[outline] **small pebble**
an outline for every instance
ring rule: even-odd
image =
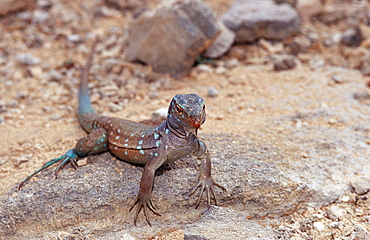
[[[167,108],[162,108],[155,110],[152,114],[152,120],[155,121],[163,121],[167,118],[168,110]]]
[[[112,102],[111,102],[109,103],[108,104],[109,108],[111,112],[117,112],[122,110],[122,107],[119,105]]]
[[[334,221],[342,220],[346,213],[346,210],[340,207],[333,205],[335,206],[332,206],[328,207],[327,214],[328,214],[328,218]]]
[[[37,65],[40,61],[40,60],[32,56],[31,54],[27,53],[20,53],[16,55],[16,59],[18,62],[18,63],[26,65]]]
[[[347,226],[345,227],[344,227],[342,232],[344,236],[348,236],[351,235],[354,230],[354,227],[352,226]]]
[[[217,67],[215,71],[216,74],[223,74],[227,72],[227,69],[225,67],[221,66],[219,67]]]
[[[5,125],[6,123],[5,118],[2,116],[0,116],[0,125]]]
[[[319,222],[314,222],[313,225],[316,230],[321,232],[322,231],[326,228],[325,227],[323,223]]]
[[[232,59],[231,59],[225,62],[225,67],[231,69],[229,68],[233,68],[239,65],[239,63],[238,59],[234,58]]]
[[[78,43],[82,42],[82,40],[79,34],[71,34],[67,36],[67,40],[73,43]]]
[[[23,155],[22,155],[18,157],[13,160],[13,165],[16,167],[20,166],[22,163],[27,162],[33,157],[33,154],[25,154]]]
[[[207,91],[207,96],[213,98],[218,96],[219,94],[219,93],[214,87],[210,86]]]
[[[1,158],[0,159],[0,165],[2,165],[8,161],[9,159],[9,157],[5,156]]]
[[[352,187],[357,194],[361,195],[366,193],[370,191],[370,176],[359,176],[352,179],[351,184]]]
[[[210,66],[206,64],[199,64],[197,67],[197,69],[201,72],[212,72],[213,70],[214,69]]]
[[[54,69],[52,69],[48,72],[49,78],[52,81],[60,82],[61,81],[63,77],[62,74]]]
[[[343,228],[344,224],[341,222],[333,222],[329,223],[328,227],[334,229],[338,229]]]

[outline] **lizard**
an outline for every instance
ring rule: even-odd
[[[211,160],[210,153],[204,142],[198,139],[197,134],[199,128],[206,121],[205,101],[198,94],[178,94],[174,96],[170,103],[166,120],[158,126],[154,127],[124,119],[103,116],[97,113],[93,108],[89,97],[88,84],[89,72],[92,65],[93,57],[98,39],[93,45],[81,74],[81,79],[78,94],[78,115],[79,123],[88,135],[79,139],[75,147],[59,157],[46,162],[42,167],[28,176],[18,185],[19,191],[24,183],[38,173],[56,163],[60,162],[55,171],[55,178],[62,167],[69,163],[76,169],[78,160],[92,154],[98,154],[108,151],[117,158],[133,164],[145,165],[141,178],[139,192],[129,212],[136,207],[134,219],[134,226],[142,209],[146,220],[151,227],[148,215],[148,209],[156,215],[161,216],[155,207],[151,198],[154,184],[155,172],[161,165],[173,162],[187,155],[191,155],[201,161],[199,179],[197,184],[191,191],[190,195],[194,194],[199,187],[200,193],[196,203],[196,209],[199,206],[204,192],[206,192],[208,206],[213,198],[216,206],[217,201],[213,186],[218,187],[225,191],[226,189],[214,181],[211,176]]]

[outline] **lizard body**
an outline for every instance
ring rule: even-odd
[[[90,101],[88,89],[88,77],[97,40],[94,45],[84,68],[79,89],[79,98],[78,117],[81,125],[88,135],[79,139],[74,149],[69,150],[63,155],[48,162],[20,183],[19,188],[34,175],[57,162],[61,162],[55,172],[56,176],[60,168],[69,162],[76,169],[78,160],[91,154],[97,154],[109,151],[115,156],[130,163],[145,165],[141,180],[139,193],[130,211],[136,206],[136,213],[134,219],[135,226],[140,211],[144,210],[145,219],[150,224],[148,217],[147,208],[157,215],[161,215],[155,209],[151,200],[152,189],[154,182],[154,173],[163,164],[173,162],[187,155],[191,155],[201,160],[199,182],[190,194],[193,194],[199,186],[201,190],[196,207],[199,206],[203,192],[206,191],[208,205],[210,205],[211,194],[217,204],[213,186],[224,188],[211,179],[211,162],[210,155],[205,144],[197,138],[197,130],[205,120],[205,107],[204,100],[196,94],[179,94],[174,97],[170,104],[167,119],[159,126],[153,127],[123,119],[102,116],[95,112]]]

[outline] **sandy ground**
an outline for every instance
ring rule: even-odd
[[[336,105],[330,98],[311,93],[325,88],[329,95],[342,86],[332,79],[340,74],[340,78],[363,87],[361,91],[367,93],[366,83],[370,81],[370,77],[364,76],[357,69],[344,72],[340,69],[346,61],[341,48],[326,48],[319,44],[300,57],[301,62],[292,70],[279,72],[274,71],[271,63],[268,59],[269,53],[256,44],[234,46],[228,55],[217,61],[207,70],[197,67],[193,69],[189,76],[178,80],[173,79],[168,76],[154,73],[147,67],[125,62],[123,57],[124,45],[116,51],[113,46],[106,50],[109,40],[114,45],[125,37],[130,12],[125,12],[108,17],[102,17],[96,12],[98,8],[94,3],[85,4],[86,1],[54,1],[66,9],[55,10],[55,16],[64,16],[45,23],[48,27],[12,16],[7,16],[0,19],[1,36],[0,51],[1,56],[0,85],[0,114],[2,118],[0,142],[0,193],[2,194],[15,187],[23,178],[37,169],[46,161],[59,155],[74,146],[77,139],[85,134],[78,123],[76,113],[77,102],[76,97],[80,71],[85,61],[94,37],[89,37],[89,33],[101,35],[101,46],[96,55],[93,69],[90,78],[91,96],[96,110],[107,115],[138,121],[148,120],[156,109],[168,106],[172,97],[179,93],[196,93],[205,98],[207,109],[207,120],[200,130],[201,133],[225,133],[241,135],[250,135],[251,130],[260,129],[260,134],[269,139],[269,133],[281,131],[279,127],[267,125],[271,119],[284,115],[293,115],[298,107],[307,111]],[[27,52],[39,60],[38,64],[31,66],[20,65],[16,54]],[[228,1],[206,1],[219,14],[226,10],[229,5]],[[313,70],[306,59],[323,58],[326,63],[325,67]],[[84,43],[68,43],[66,36],[77,33],[83,36]],[[328,32],[331,28],[318,23],[305,23],[305,27]],[[207,89],[212,86],[220,93],[214,98],[207,97]],[[336,119],[323,118],[314,124],[326,124],[335,123]],[[110,54],[116,54],[116,61],[111,69],[107,62]],[[215,70],[236,60],[233,66],[225,67],[226,71],[219,74]],[[56,78],[49,72],[53,69],[61,75]],[[74,14],[78,16],[79,24],[73,21]],[[310,209],[311,213],[320,212],[320,209]],[[337,128],[346,127],[340,124],[332,124]],[[286,149],[294,154],[295,149]],[[365,108],[358,111],[369,111]],[[53,28],[56,32],[48,32]],[[363,210],[368,210],[365,204]]]

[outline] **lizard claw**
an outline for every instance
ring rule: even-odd
[[[211,205],[211,193],[214,200],[216,206],[217,204],[217,200],[216,195],[214,192],[214,186],[216,186],[220,188],[224,191],[226,191],[226,189],[222,186],[214,182],[212,178],[210,177],[205,177],[201,179],[200,179],[198,183],[193,189],[190,194],[190,196],[194,194],[196,190],[200,187],[200,193],[198,198],[197,203],[195,208],[198,208],[200,204],[202,196],[203,196],[203,192],[206,191],[207,196],[207,200],[208,206]]]
[[[71,164],[74,168],[75,167],[78,165],[76,163],[78,158],[77,154],[71,149],[61,156],[57,158],[51,160],[47,162],[39,169],[30,175],[28,176],[19,184],[18,189],[19,190],[20,190],[24,183],[30,179],[32,177],[38,173],[49,167],[55,163],[62,161],[58,166],[55,172],[55,178],[57,178],[58,171],[65,165],[69,162],[71,162]]]
[[[150,226],[152,226],[149,220],[149,218],[147,210],[148,209],[158,216],[162,216],[156,210],[156,209],[153,203],[150,198],[140,196],[141,195],[139,192],[139,195],[135,200],[134,204],[133,205],[130,209],[129,212],[137,205],[134,220],[134,224],[136,227],[136,223],[139,215],[142,209],[143,209],[144,215],[146,220]]]

